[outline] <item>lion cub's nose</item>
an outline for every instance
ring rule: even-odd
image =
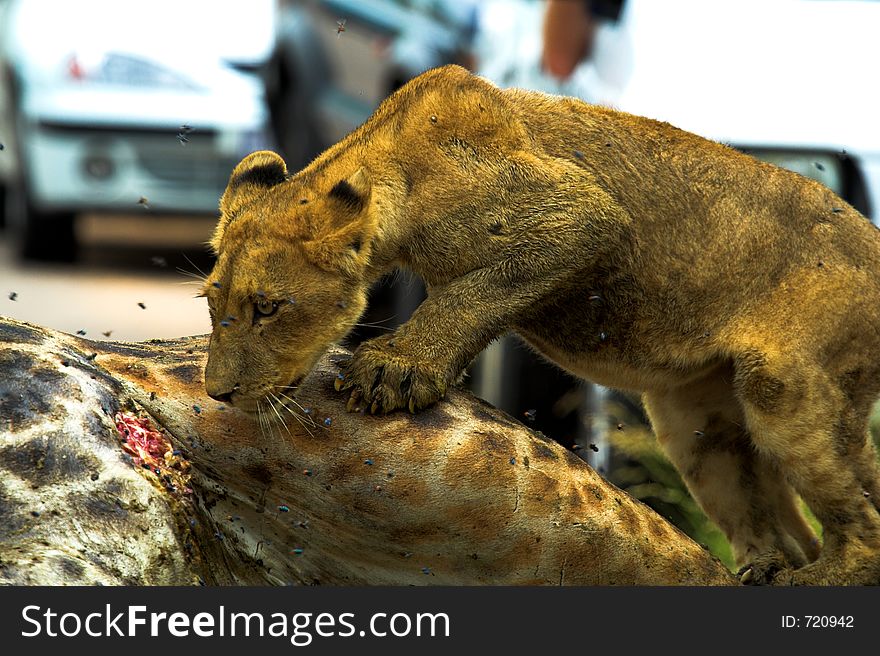
[[[223,403],[231,403],[233,393],[239,390],[239,385],[237,384],[233,385],[229,391],[223,392],[218,391],[216,387],[209,384],[206,387],[207,394],[212,398]]]
[[[208,395],[212,398],[218,401],[225,403],[231,403],[232,391],[222,393],[214,393],[208,392]]]

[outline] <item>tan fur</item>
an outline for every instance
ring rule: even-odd
[[[853,208],[819,184],[670,126],[570,99],[517,90],[503,91],[455,66],[427,72],[387,99],[368,122],[291,178],[276,155],[264,152],[249,156],[234,171],[221,205],[222,217],[212,242],[219,259],[205,289],[215,322],[205,380],[209,393],[251,410],[265,395],[296,385],[330,343],[345,336],[362,311],[370,284],[395,267],[408,267],[426,280],[430,296],[395,334],[366,342],[356,352],[339,384],[351,393],[350,405],[378,412],[422,408],[436,402],[489,341],[512,329],[549,358],[579,377],[642,393],[657,435],[707,513],[725,530],[750,581],[779,583],[880,583],[880,476],[865,424],[880,387],[880,240],[874,227]],[[804,498],[824,526],[822,553],[795,504],[794,490]],[[272,316],[258,316],[257,305],[267,309],[278,303]]]

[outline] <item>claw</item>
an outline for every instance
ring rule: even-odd
[[[410,399],[408,404],[408,408],[410,413],[415,414],[416,412],[416,405],[414,399]]]
[[[353,394],[347,402],[346,407],[346,412],[353,412],[357,406],[359,400]]]
[[[740,581],[742,585],[747,585],[752,582],[754,578],[754,574],[752,568],[747,568],[740,577]]]
[[[375,415],[377,411],[380,407],[380,405],[378,401],[374,401],[371,406],[370,409],[370,413]]]
[[[341,391],[343,388],[344,383],[345,385],[345,381],[337,377],[334,381],[334,387],[336,391]]]

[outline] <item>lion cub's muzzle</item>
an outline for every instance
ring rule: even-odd
[[[227,404],[234,405],[233,395],[237,393],[239,388],[237,384],[233,386],[227,391],[220,391],[220,388],[212,388],[206,380],[206,390],[208,395],[213,399]]]

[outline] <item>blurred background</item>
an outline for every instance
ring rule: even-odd
[[[209,332],[208,314],[203,300],[194,298],[196,278],[213,266],[205,245],[216,220],[218,200],[233,167],[247,153],[266,147],[282,152],[293,172],[365,120],[383,98],[415,75],[438,65],[457,62],[503,86],[519,86],[568,95],[666,121],[821,181],[874,221],[880,204],[880,99],[875,70],[880,54],[880,2],[865,0],[393,0],[209,0],[130,2],[113,0],[0,0],[0,314],[97,339],[138,340]],[[721,535],[705,520],[651,439],[636,399],[576,381],[542,361],[513,336],[495,342],[470,368],[468,383],[477,394],[575,450],[609,478],[648,503],[729,562]],[[367,317],[350,345],[403,323],[425,295],[419,280],[403,275],[376,285]]]

